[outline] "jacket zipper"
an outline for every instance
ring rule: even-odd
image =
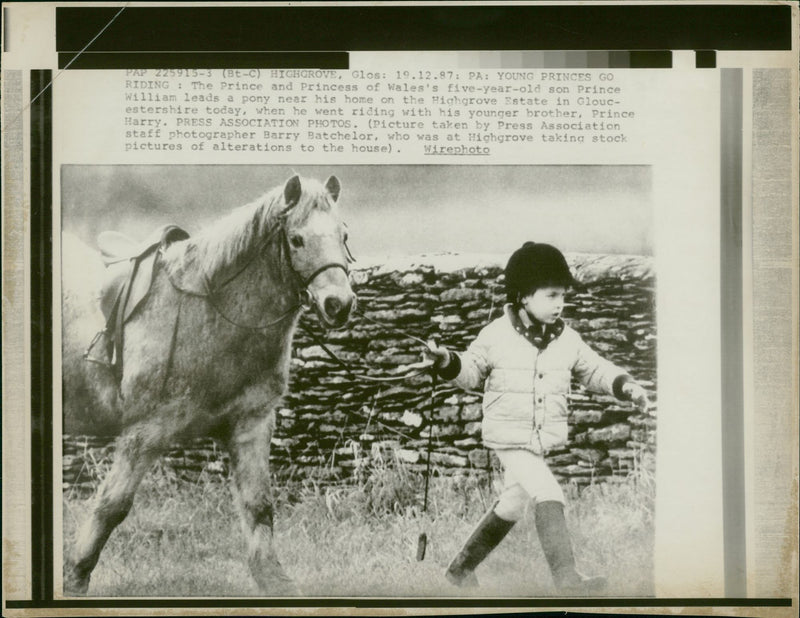
[[[533,378],[533,413],[532,417],[533,421],[533,425],[532,429],[539,444],[541,454],[544,455],[544,448],[542,443],[540,425],[537,421],[537,406],[538,388],[537,384],[538,374],[538,362],[541,351],[535,348],[534,347],[535,353]]]

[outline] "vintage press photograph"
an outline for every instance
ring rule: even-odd
[[[652,168],[633,165],[302,165],[69,165],[61,167],[61,297],[63,594],[68,597],[216,596],[307,597],[653,597],[657,383]]]

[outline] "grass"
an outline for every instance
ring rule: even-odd
[[[476,571],[482,586],[473,590],[452,588],[442,576],[445,568],[494,498],[485,477],[436,475],[431,479],[428,512],[422,513],[423,479],[397,461],[374,460],[360,468],[355,484],[330,486],[309,480],[290,486],[276,488],[275,545],[285,570],[297,583],[305,597],[439,597],[443,596],[538,597],[554,595],[549,573],[535,533],[532,512],[512,529],[510,534]],[[194,484],[179,480],[167,469],[158,465],[145,479],[129,516],[112,535],[93,574],[89,593],[93,596],[249,596],[258,594],[244,562],[243,542],[228,483],[221,482],[212,474],[202,474]],[[600,484],[569,492],[567,515],[579,568],[588,574],[603,574],[609,579],[609,596],[652,596],[653,515],[654,489],[650,472],[637,469],[621,482]],[[68,490],[64,495],[64,535],[66,552],[78,525],[88,514],[91,502]],[[422,563],[416,560],[417,538],[422,531],[428,535],[427,555]]]

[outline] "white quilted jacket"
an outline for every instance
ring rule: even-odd
[[[465,389],[484,388],[482,434],[485,445],[492,448],[525,448],[540,454],[567,441],[568,394],[573,374],[587,389],[620,397],[622,384],[631,379],[627,373],[592,350],[573,329],[565,325],[562,333],[542,351],[533,346],[514,326],[509,316],[510,306],[506,306],[505,315],[488,324],[464,353],[459,354],[461,368],[453,382]]]

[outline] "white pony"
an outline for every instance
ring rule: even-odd
[[[223,441],[229,450],[251,573],[262,591],[268,594],[291,594],[296,590],[276,557],[272,542],[273,516],[269,469],[269,451],[276,407],[287,388],[291,344],[299,316],[305,308],[313,309],[324,326],[339,327],[348,321],[355,299],[348,280],[346,233],[338,212],[339,181],[331,176],[325,184],[296,176],[255,202],[237,209],[195,237],[160,244],[148,273],[148,291],[117,330],[106,328],[98,303],[100,280],[106,276],[99,255],[65,234],[63,274],[63,376],[64,432],[69,433],[113,434],[118,436],[113,466],[97,492],[93,512],[81,529],[64,565],[65,593],[86,594],[92,572],[108,537],[130,510],[136,488],[153,462],[172,442],[208,434]],[[115,345],[119,353],[113,365],[104,362]]]

